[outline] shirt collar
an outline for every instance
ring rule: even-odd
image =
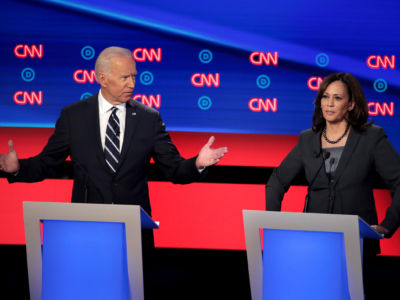
[[[113,105],[105,99],[101,92],[101,88],[98,95],[99,107],[99,109],[100,113],[104,113],[108,112],[111,108],[115,106],[116,107],[122,111],[124,112],[126,109],[126,103],[122,103],[118,105]]]

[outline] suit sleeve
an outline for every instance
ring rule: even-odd
[[[279,167],[275,168],[267,183],[266,188],[266,206],[267,210],[274,211],[281,211],[281,203],[283,199],[285,193],[286,193],[295,177],[300,173],[303,167],[301,152],[299,144],[297,144],[285,158],[282,162]]]
[[[200,180],[205,174],[205,172],[200,173],[196,168],[195,163],[197,156],[189,159],[184,159],[179,153],[177,149],[171,140],[159,113],[158,113],[154,123],[155,139],[153,151],[152,155],[155,161],[167,179],[174,183],[185,184]]]
[[[9,175],[7,178],[10,183],[15,182],[36,182],[44,180],[46,178],[51,178],[57,175],[57,170],[69,155],[69,132],[68,119],[64,110],[62,112],[56,124],[55,130],[53,134],[49,139],[47,144],[44,148],[41,153],[36,156],[26,159],[20,159],[20,169],[17,176]]]
[[[383,226],[389,230],[388,238],[392,236],[400,224],[400,157],[389,141],[386,134],[382,128],[379,129],[378,138],[374,150],[374,161],[378,172],[386,184],[390,189],[392,197],[392,202],[388,209],[387,209],[385,217],[381,224]]]

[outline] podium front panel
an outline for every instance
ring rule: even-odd
[[[308,213],[295,213],[260,211],[243,210],[243,214],[250,284],[252,299],[256,300],[267,299],[330,299],[332,292],[326,288],[324,296],[312,298],[316,293],[313,289],[317,282],[333,270],[327,269],[333,267],[337,276],[335,286],[339,295],[331,299],[345,299],[360,300],[364,299],[362,275],[361,246],[360,238],[366,237],[371,238],[380,238],[382,237],[356,215],[343,215]],[[285,262],[290,256],[294,257],[294,253],[283,254],[278,252],[289,250],[294,251],[301,250],[300,245],[304,244],[305,237],[301,237],[297,245],[286,244],[287,237],[281,237],[281,241],[268,241],[268,234],[274,230],[282,232],[291,231],[294,235],[304,232],[319,233],[337,241],[337,246],[331,246],[339,252],[323,259],[314,257],[321,252],[314,253],[310,250],[303,252],[303,256],[308,256],[308,262],[319,261],[321,275],[307,273],[310,269],[318,270],[318,266],[310,267],[303,262],[302,267],[295,258],[292,262]],[[288,289],[293,289],[294,296],[287,298],[268,296],[268,293],[278,292],[278,288],[282,294],[289,293]],[[267,278],[264,272],[270,272],[268,263],[278,264],[285,263],[286,267],[277,267],[275,273]],[[292,283],[285,286],[281,284],[283,276],[279,272],[286,272],[287,276],[294,277]],[[308,290],[308,294],[301,296],[298,290],[301,286],[294,282],[301,280],[305,286],[304,290]],[[266,240],[262,245],[260,230],[262,231],[267,228]],[[274,247],[274,243],[280,243],[282,250],[268,250],[270,246]],[[297,274],[291,267],[297,265],[301,266],[295,271],[302,272],[302,275]],[[311,244],[316,236],[310,235],[307,239]],[[338,265],[332,265],[329,259],[335,259]],[[278,239],[279,235],[272,234],[271,238]],[[325,290],[326,283],[322,283],[320,288]],[[301,254],[298,254],[297,259],[301,259]],[[270,254],[263,253],[266,251],[271,251]],[[363,228],[360,233],[361,224]],[[280,287],[275,289],[274,285]],[[329,251],[325,248],[324,252]],[[309,280],[302,281],[305,278]],[[346,283],[342,282],[347,279]]]
[[[24,222],[26,241],[27,256],[30,296],[31,300],[42,300],[45,294],[55,292],[46,290],[53,289],[52,285],[61,284],[64,279],[56,278],[51,278],[50,269],[57,266],[50,266],[51,258],[46,258],[45,267],[42,263],[42,252],[40,226],[42,220],[45,224],[43,256],[49,253],[55,254],[56,248],[49,247],[46,243],[55,244],[49,238],[54,225],[53,221],[62,221],[66,224],[80,225],[94,223],[96,227],[103,223],[108,223],[116,232],[118,248],[109,251],[115,254],[122,252],[126,253],[120,255],[120,261],[109,263],[119,267],[117,275],[109,272],[108,283],[101,288],[106,288],[110,281],[118,281],[121,298],[114,295],[109,299],[129,299],[140,300],[144,299],[141,233],[141,228],[158,228],[158,224],[151,220],[150,216],[137,205],[121,205],[74,203],[28,202],[24,202]],[[91,284],[97,286],[97,280],[92,279],[100,274],[86,275],[86,279],[82,279],[81,287],[91,288]],[[85,251],[95,255],[103,247],[99,238],[97,246]],[[87,228],[74,234],[55,234],[56,239],[70,235],[80,236],[83,232],[92,226],[88,224]],[[57,264],[67,260],[68,256],[57,256],[52,260]],[[75,280],[73,276],[79,278],[79,274],[84,268],[76,269],[75,275],[68,276],[67,280]],[[108,299],[99,297],[69,297],[69,299]],[[89,269],[92,273],[97,271],[94,261]],[[73,244],[72,240],[68,242],[58,240],[67,248],[68,243]],[[46,299],[61,299],[63,298],[46,296]],[[49,277],[45,279],[42,278],[43,272],[47,273]],[[114,280],[113,276],[125,278],[120,280]],[[86,234],[86,239],[91,239],[90,234]],[[95,229],[99,231],[109,232],[104,229]],[[69,283],[64,281],[66,287],[69,288]],[[85,245],[86,240],[80,240]],[[88,244],[84,247],[91,248]],[[69,259],[74,260],[70,255]],[[128,287],[126,281],[126,277],[128,281]]]
[[[125,223],[108,222],[68,221],[50,220],[43,220],[42,284],[42,300],[93,299],[109,299],[130,300],[130,295],[126,251]]]
[[[306,231],[289,230],[263,229],[263,300],[272,299],[288,300],[297,299],[318,300],[322,299],[327,300],[335,300],[339,299],[346,300],[350,299],[348,284],[345,254],[344,233],[330,232]]]

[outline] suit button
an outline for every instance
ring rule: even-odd
[[[331,179],[330,182],[333,183],[334,183],[334,179]]]

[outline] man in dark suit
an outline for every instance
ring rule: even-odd
[[[74,103],[64,108],[57,122],[55,130],[42,152],[35,157],[19,160],[12,144],[9,140],[9,153],[0,154],[0,170],[9,173],[8,178],[9,182],[39,182],[52,174],[69,155],[74,165],[74,183],[72,197],[72,202],[130,204],[138,204],[151,214],[147,181],[147,167],[152,157],[167,178],[175,183],[189,183],[200,179],[202,171],[205,167],[215,164],[227,152],[227,148],[211,149],[215,137],[210,138],[207,144],[202,148],[197,156],[189,159],[182,158],[171,140],[158,111],[132,100],[137,72],[135,63],[129,50],[117,47],[110,47],[103,50],[97,59],[95,68],[97,81],[102,85],[99,93],[85,100]]]
[[[202,148],[197,156],[189,159],[182,158],[166,131],[159,112],[132,99],[137,72],[135,63],[129,50],[111,46],[102,51],[97,59],[95,68],[97,81],[102,85],[99,93],[85,100],[74,103],[64,108],[57,122],[55,130],[41,153],[35,157],[19,160],[11,140],[9,143],[9,153],[0,154],[0,170],[9,173],[7,177],[10,182],[36,182],[52,176],[69,155],[74,167],[74,182],[71,202],[130,204],[139,205],[151,215],[151,210],[148,192],[147,168],[152,157],[167,178],[175,183],[190,183],[201,178],[203,169],[218,162],[227,151],[226,147],[211,149],[214,139],[210,138],[207,144]],[[145,292],[147,300],[153,295],[152,281],[153,249],[154,245],[152,230],[143,230],[142,234]]]

